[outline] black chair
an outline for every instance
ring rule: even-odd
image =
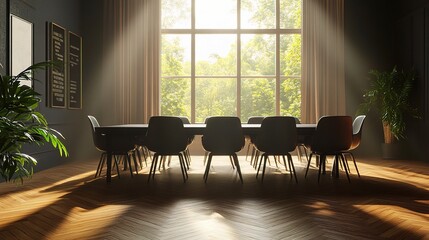
[[[100,176],[107,157],[107,153],[111,153],[114,159],[114,163],[116,167],[119,178],[118,156],[124,156],[126,161],[129,166],[131,176],[133,176],[131,164],[131,160],[130,155],[134,156],[134,163],[136,170],[136,175],[138,172],[137,167],[137,163],[135,157],[134,152],[136,148],[133,140],[125,137],[121,137],[120,135],[109,138],[106,134],[97,132],[95,128],[100,126],[98,121],[94,116],[88,115],[88,117],[91,127],[93,139],[94,144],[97,149],[102,152],[98,166],[96,172],[95,177]]]
[[[147,149],[145,141],[146,136],[138,135],[140,136],[135,136],[136,148],[135,154],[136,153],[139,160],[141,170],[143,167],[143,159],[144,161],[146,166],[148,166],[147,161],[148,157],[151,161],[151,156],[152,158],[150,151]]]
[[[205,151],[203,160],[203,164],[205,167],[209,153],[208,151]],[[230,160],[232,168],[235,169],[234,164],[233,158],[230,155]],[[205,124],[207,124],[207,120],[211,117],[206,117],[204,123]]]
[[[257,172],[256,177],[258,176],[262,162],[262,158],[264,159],[264,163],[262,171],[262,182],[265,174],[266,164],[269,156],[282,156],[285,167],[287,166],[285,156],[287,156],[288,160],[289,169],[291,176],[294,175],[296,182],[298,182],[292,158],[289,152],[295,150],[297,143],[297,133],[295,120],[293,117],[277,116],[264,118],[261,124],[261,128],[260,132],[256,137],[254,143],[258,151],[262,152],[261,158]]]
[[[148,128],[145,139],[147,148],[154,153],[152,162],[148,178],[149,182],[151,178],[153,179],[157,168],[156,168],[159,158],[170,156],[178,156],[184,182],[185,182],[188,177],[187,170],[186,171],[184,152],[187,147],[188,139],[181,119],[177,117],[165,116],[154,116],[149,119]]]
[[[249,136],[245,136],[245,140],[247,140],[248,144],[246,154],[246,162],[249,154],[249,150],[252,149],[251,156],[250,164],[253,165],[254,160],[258,153],[257,154],[257,150],[254,145],[254,140],[255,136],[253,135],[247,135]],[[251,118],[250,116],[247,122],[249,124],[261,124],[264,117],[262,116],[252,116]],[[256,165],[255,163],[254,167]]]
[[[191,161],[191,155],[189,149],[189,147],[193,142],[195,138],[195,135],[187,135],[188,140],[187,145],[187,147],[184,153],[185,158],[187,166],[188,171],[189,170],[189,166]],[[179,116],[183,124],[190,124],[190,122],[188,118],[184,116]]]
[[[349,149],[343,153],[344,157],[346,157],[346,155],[350,155],[353,161],[356,170],[359,177],[360,177],[360,174],[353,154],[351,151],[355,149],[360,145],[362,134],[362,132],[364,121],[366,117],[365,115],[358,115],[354,120],[352,126],[353,129],[352,142]],[[350,173],[350,169],[347,163],[347,167]]]
[[[343,154],[346,151],[350,148],[352,140],[352,118],[349,116],[325,116],[320,118],[317,124],[315,135],[313,137],[311,145],[310,143],[311,152],[307,166],[305,177],[307,176],[308,171],[311,161],[313,155],[318,155],[320,160],[319,165],[318,181],[320,181],[320,176],[323,168],[323,173],[325,173],[326,165],[326,156],[334,156],[333,168],[332,169],[332,174],[338,177],[339,173],[339,168],[338,170],[339,163],[338,158],[341,158],[344,169],[347,169],[346,164]],[[350,183],[350,178],[347,170],[345,172]]]
[[[232,159],[235,166],[239,175],[241,182],[243,182],[241,171],[236,152],[240,151],[243,147],[245,142],[244,137],[242,131],[240,119],[237,117],[209,117],[206,122],[206,128],[202,138],[202,144],[205,150],[209,153],[205,171],[204,176],[205,182],[207,182],[209,172],[213,156],[228,156]]]
[[[306,137],[305,136],[299,137],[301,136],[298,136],[298,140],[296,149],[297,151],[298,158],[302,163],[302,152],[304,152],[307,162],[308,160],[308,151],[306,145],[305,146],[306,141]],[[299,118],[295,117],[294,116],[296,125],[301,123]]]

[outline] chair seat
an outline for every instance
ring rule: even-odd
[[[202,139],[203,148],[209,153],[205,171],[204,176],[205,182],[207,182],[209,172],[211,163],[213,156],[220,155],[229,155],[231,160],[236,168],[240,178],[241,182],[243,182],[241,171],[236,152],[240,151],[243,147],[245,142],[243,133],[242,132],[240,119],[237,117],[222,117],[210,117],[206,119],[206,128],[204,133]]]
[[[262,171],[262,182],[265,174],[266,163],[268,159],[268,156],[282,156],[285,167],[287,166],[285,157],[286,155],[288,159],[289,169],[291,174],[291,178],[293,174],[297,183],[298,182],[295,170],[293,163],[292,158],[289,152],[295,150],[297,143],[297,132],[296,127],[295,118],[291,117],[281,116],[265,117],[261,124],[261,128],[260,133],[256,135],[254,144],[259,151],[262,152],[261,158],[257,172],[256,177],[258,177],[259,171],[261,167],[262,161],[264,159],[264,165]]]
[[[147,148],[154,153],[154,155],[149,174],[148,179],[149,182],[151,178],[154,179],[156,169],[160,157],[177,155],[179,158],[184,183],[187,180],[188,176],[186,169],[185,151],[186,151],[188,144],[188,137],[185,132],[182,120],[178,117],[166,116],[154,116],[149,119],[148,128],[145,139]]]
[[[131,176],[133,176],[133,173],[131,165],[131,160],[130,155],[134,156],[133,157],[136,174],[138,174],[138,170],[137,163],[134,153],[135,153],[136,147],[133,141],[126,137],[116,136],[111,136],[96,131],[96,127],[100,126],[97,119],[93,116],[89,115],[88,117],[90,124],[92,132],[93,140],[94,144],[98,150],[102,152],[101,154],[99,163],[96,172],[95,177],[99,176],[105,163],[108,154],[115,156],[126,156],[126,164],[124,164],[124,168],[128,166],[130,171]],[[119,177],[119,171],[118,162],[115,157],[115,163],[117,171]]]
[[[352,141],[352,118],[349,116],[323,116],[318,121],[315,134],[311,143],[310,144],[311,153],[308,162],[305,175],[306,178],[310,166],[311,160],[313,155],[319,155],[320,157],[318,180],[319,182],[322,169],[325,173],[326,163],[326,156],[335,156],[332,170],[335,176],[338,176],[338,167],[341,162],[346,170],[346,164],[342,153],[350,148]],[[349,182],[351,181],[347,171],[345,172]],[[341,158],[341,161],[337,160]]]
[[[343,152],[344,157],[346,157],[346,154],[350,156],[354,164],[358,177],[360,177],[360,175],[355,158],[351,151],[355,149],[360,145],[362,134],[363,125],[366,117],[365,115],[358,115],[354,120],[352,125],[353,127],[352,143],[348,150]],[[348,172],[349,171],[350,173],[350,169],[347,163]]]

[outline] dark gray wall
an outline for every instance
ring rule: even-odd
[[[113,90],[113,87],[105,87],[113,81],[105,74],[106,59],[103,50],[105,48],[110,49],[109,43],[114,39],[112,38],[105,38],[103,30],[104,26],[105,17],[103,13],[104,7],[103,0],[92,0],[90,1],[85,1],[83,9],[82,22],[86,23],[82,27],[85,36],[87,36],[85,44],[85,50],[83,53],[83,57],[86,61],[84,74],[84,78],[87,79],[84,91],[84,93],[88,98],[88,102],[86,110],[87,113],[95,116],[101,124],[116,124],[112,122],[114,118],[114,111],[111,106],[114,106],[114,94],[108,90]]]
[[[34,83],[34,89],[45,97],[40,105],[39,110],[47,119],[51,127],[61,132],[66,138],[64,142],[71,155],[67,158],[63,158],[59,156],[58,151],[47,144],[41,147],[31,146],[26,146],[26,151],[34,156],[38,159],[38,163],[35,169],[36,171],[67,162],[79,159],[86,155],[90,145],[93,149],[92,141],[88,132],[89,127],[85,112],[85,95],[83,98],[84,110],[76,110],[49,108],[46,102],[47,91],[46,86],[47,82],[46,71],[37,71],[34,77],[39,80]],[[33,61],[35,63],[47,60],[47,22],[53,22],[68,30],[81,35],[83,38],[83,46],[85,46],[85,36],[82,35],[81,14],[81,0],[7,0],[10,5],[10,13],[16,15],[33,23],[33,30],[34,34],[33,41],[34,57]],[[7,42],[2,38],[0,41],[1,49],[5,48],[0,57],[0,61],[4,61],[3,53],[8,57],[8,49]],[[8,11],[3,0],[0,6],[0,16],[3,20],[6,16],[8,26]],[[2,23],[0,30],[7,33],[1,36],[9,36]],[[85,84],[86,79],[82,78]],[[85,64],[85,58],[82,63]]]
[[[7,14],[8,16],[7,5],[7,1],[0,1],[0,65],[1,63],[0,70],[0,74],[5,74],[6,70],[5,66],[7,65],[7,56],[6,51],[7,51],[6,47],[7,43],[7,37],[8,35],[6,34],[7,30],[7,25],[8,21]]]
[[[388,7],[390,2],[386,0],[371,1],[373,0],[362,0],[358,1],[350,0],[345,0],[345,60],[346,82],[346,98],[347,114],[354,116],[357,112],[359,104],[361,103],[364,90],[369,86],[368,73],[371,69],[388,69],[393,67],[392,54],[390,50],[393,43],[391,39],[392,32],[391,17]],[[361,156],[381,156],[381,144],[383,140],[382,125],[375,113],[369,113],[365,122],[361,145],[357,150],[357,154]]]
[[[367,0],[356,1],[352,0],[345,0],[345,35],[346,39],[345,50],[346,78],[347,113],[351,115],[355,114],[359,104],[362,100],[362,93],[368,86],[369,69],[390,70],[395,66],[406,69],[414,68],[417,73],[417,80],[412,95],[412,104],[420,110],[422,119],[407,118],[407,139],[401,142],[406,147],[403,152],[405,156],[420,159],[428,159],[429,155],[427,148],[429,141],[429,121],[428,100],[429,96],[428,71],[429,27],[428,0],[398,0],[394,1],[382,0],[377,1]],[[381,149],[380,145],[383,141],[382,126],[376,112],[370,112],[365,123],[362,144],[357,153],[362,156],[381,156]]]
[[[419,0],[409,1],[401,0],[396,2],[392,11],[396,13],[393,20],[395,37],[395,45],[393,49],[397,65],[406,69],[414,69],[416,73],[416,86],[413,91],[412,98],[413,105],[417,107],[421,115],[421,119],[415,119],[408,116],[408,120],[407,138],[406,142],[409,147],[409,151],[417,158],[427,160],[429,156],[429,150],[427,147],[429,143],[429,83],[429,78],[428,74],[429,68],[429,64],[428,60],[429,54],[428,50],[429,48],[429,0]]]

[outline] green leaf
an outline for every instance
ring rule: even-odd
[[[50,128],[46,119],[43,114],[37,111],[38,106],[41,101],[40,94],[30,87],[24,85],[20,85],[20,79],[37,80],[33,78],[33,71],[40,69],[44,69],[47,67],[55,67],[55,64],[48,62],[42,62],[31,66],[15,76],[10,76],[0,75],[0,177],[8,181],[15,179],[20,179],[22,183],[24,177],[30,177],[33,172],[33,166],[38,163],[35,158],[27,154],[22,153],[22,147],[26,144],[31,144],[42,145],[49,142],[54,148],[58,149],[60,156],[69,156],[66,148],[59,138],[65,139],[60,132]]]
[[[371,77],[370,89],[366,90],[363,96],[363,102],[359,107],[358,114],[365,114],[372,110],[376,110],[382,121],[387,123],[391,128],[392,134],[398,139],[405,138],[405,133],[406,127],[405,116],[410,115],[414,117],[418,117],[417,110],[416,108],[411,107],[410,98],[411,93],[415,79],[415,74],[413,70],[409,71],[399,70],[395,67],[389,72],[385,71],[371,70],[369,73]]]

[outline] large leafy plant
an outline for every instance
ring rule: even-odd
[[[61,133],[49,127],[47,121],[43,115],[36,110],[41,100],[41,96],[32,88],[28,86],[20,84],[20,80],[33,80],[33,70],[42,69],[52,65],[48,62],[42,62],[31,66],[15,76],[0,75],[0,176],[6,181],[18,179],[22,182],[24,177],[28,177],[32,175],[33,171],[33,167],[38,161],[30,155],[23,152],[23,146],[27,144],[35,144],[40,146],[45,143],[49,143],[58,150],[61,156],[69,156],[66,148],[60,139],[64,139]]]
[[[398,70],[395,66],[391,72],[384,71],[372,70],[369,72],[371,76],[371,83],[370,87],[363,96],[364,100],[360,107],[360,113],[367,113],[372,109],[377,111],[383,123],[385,134],[385,143],[390,143],[395,139],[401,139],[405,138],[406,122],[406,115],[418,118],[417,110],[411,106],[410,100],[410,96],[415,79],[415,75],[414,71],[410,71]],[[390,139],[389,136],[393,136]]]

